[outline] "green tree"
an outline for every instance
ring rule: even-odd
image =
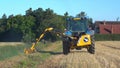
[[[35,23],[34,21],[35,25],[34,28],[33,26],[34,32],[36,35],[36,37],[39,37],[39,33],[40,35],[43,31],[43,26],[42,28],[41,24],[44,19],[44,10],[41,8],[39,8],[33,11],[33,16],[35,19]]]
[[[45,29],[50,27],[54,27],[53,28],[62,32],[63,32],[63,31],[66,26],[66,18],[68,17],[72,17],[70,16],[69,16],[68,12],[64,13],[64,16],[56,14],[52,9],[48,8],[44,10],[41,8],[35,9],[37,10],[32,10],[32,8],[28,8],[30,9],[26,10],[26,14],[24,15],[11,15],[7,18],[6,14],[4,14],[0,20],[0,33],[4,32],[8,30],[11,30],[16,32],[22,35],[23,41],[28,42],[29,42],[33,39],[35,39],[35,37],[39,37],[39,36],[44,30]],[[47,33],[45,37],[46,40],[51,39],[53,41],[57,40],[57,36],[56,35],[51,33]],[[86,16],[88,15],[84,12],[80,12],[80,13],[75,16],[77,17],[81,17]],[[94,23],[92,23],[92,18],[88,18],[88,21],[90,25]]]
[[[33,32],[32,28],[33,28],[35,24],[34,25],[35,20],[33,16],[24,16],[24,21],[20,23],[22,24],[19,25],[19,27],[23,35],[23,41],[26,42],[31,42],[33,38],[34,39],[35,38],[35,34]]]
[[[80,11],[80,13],[75,16],[77,17],[84,17],[88,15],[86,13],[82,11],[81,13]]]
[[[7,26],[7,18],[6,14],[3,14],[2,18],[0,20],[0,32],[5,32],[7,29],[6,24]]]
[[[65,12],[64,15],[66,17],[69,15],[68,12]]]
[[[87,17],[88,25],[92,27],[94,26],[93,23],[93,22],[92,18],[89,18],[86,13],[82,11],[83,12],[81,12],[75,16],[78,17]]]
[[[28,8],[30,9],[26,10],[26,16],[27,16],[31,15],[32,17],[33,13],[32,8]]]

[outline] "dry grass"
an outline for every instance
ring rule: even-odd
[[[63,55],[62,52],[62,44],[61,42],[51,43],[49,45],[42,49],[38,52],[31,55],[25,56],[27,55],[21,55],[14,57],[10,58],[12,59],[7,59],[4,61],[0,62],[0,68],[2,67],[6,68],[10,67],[8,68],[35,68],[33,67],[42,68],[120,68],[120,42],[118,41],[98,41],[94,44],[96,44],[96,52],[97,53],[93,54],[88,53],[86,49],[83,49],[79,51],[72,51],[67,55]],[[39,62],[43,60],[44,58],[44,62],[42,63]]]
[[[41,67],[45,68],[43,67],[50,68],[120,68],[120,48],[119,50],[120,46],[120,42],[118,41],[105,41],[103,42],[99,41],[95,43],[96,45],[96,53],[94,54],[89,54],[86,49],[82,49],[81,51],[73,51],[69,54],[66,56],[65,56],[61,54],[62,55],[53,56],[53,58],[50,58],[52,59],[46,61],[45,63],[48,63],[41,66],[40,66],[37,68]]]

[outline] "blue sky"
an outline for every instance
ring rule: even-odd
[[[30,8],[32,8],[34,10],[40,7],[41,8],[45,9],[50,8],[53,10],[54,10],[55,13],[62,15],[65,15],[63,14],[67,11],[69,14],[70,15],[74,16],[82,11],[85,11],[89,17],[93,18],[94,21],[99,20],[103,21],[104,20],[110,20],[108,21],[114,20],[112,21],[116,20],[117,17],[120,17],[120,0],[0,0],[0,18],[4,13],[8,16],[12,14],[16,15],[19,14],[20,14],[24,15],[26,10]]]

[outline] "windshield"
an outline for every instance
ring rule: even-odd
[[[72,31],[73,32],[85,32],[87,29],[87,25],[86,20],[72,20],[68,22],[68,30]]]

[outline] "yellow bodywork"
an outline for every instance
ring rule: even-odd
[[[81,18],[73,18],[73,20],[81,20]]]
[[[82,35],[79,39],[77,43],[77,46],[84,46],[92,44],[91,43],[90,35],[86,34],[87,35]]]
[[[32,53],[36,51],[35,48],[36,44],[43,38],[46,32],[51,31],[54,29],[52,28],[49,28],[45,29],[45,30],[40,36],[37,40],[36,38],[36,42],[32,44],[33,45],[29,48],[25,48],[24,50],[24,53],[27,54]]]

